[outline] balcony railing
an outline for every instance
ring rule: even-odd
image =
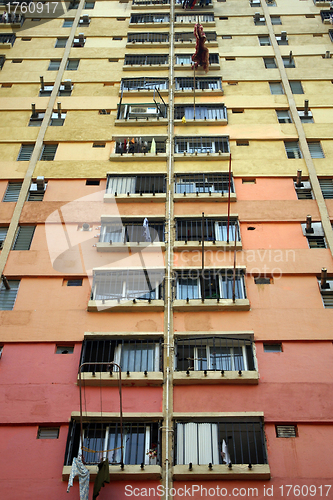
[[[103,243],[117,243],[140,242],[164,242],[164,222],[158,222],[149,220],[148,227],[143,225],[144,219],[141,221],[121,221],[102,223],[100,237],[99,241]]]
[[[23,24],[25,19],[23,15],[19,14],[9,13],[7,13],[7,17],[5,17],[2,15],[0,15],[0,24],[19,24],[21,27]]]
[[[170,0],[132,0],[132,4],[134,5],[141,6],[160,5],[168,5],[170,4]]]
[[[80,372],[89,372],[93,373],[118,371],[118,368],[114,365],[111,362],[117,363],[123,372],[155,372],[162,371],[162,340],[140,339],[131,340],[123,339],[98,339],[94,340],[84,340],[82,347],[80,365],[84,363]],[[110,365],[99,363],[107,363],[110,362]]]
[[[152,14],[132,14],[130,20],[130,24],[134,24],[143,23],[143,24],[150,23],[169,23],[170,21],[170,15],[166,13],[160,13],[162,14],[154,13]]]
[[[186,120],[198,119],[205,120],[227,120],[227,110],[224,104],[214,104],[210,105],[195,105],[195,109],[193,105],[176,105],[174,109],[174,120],[181,120],[184,116]]]
[[[129,32],[127,41],[130,43],[159,43],[168,42],[169,40],[169,34],[167,33],[152,33],[148,32],[146,33],[130,33]]]
[[[205,217],[202,229],[202,219],[177,219],[176,224],[176,241],[202,241],[204,238],[204,241],[227,241],[227,219],[209,218]],[[229,226],[229,241],[235,241],[235,235],[237,241],[240,241],[240,236],[238,222],[235,220],[231,220]]]
[[[168,54],[163,54],[159,55],[155,54],[147,55],[130,55],[126,54],[125,56],[125,60],[124,62],[125,66],[139,65],[140,66],[163,65],[167,65],[168,63],[169,58]]]
[[[193,32],[176,32],[175,35],[175,42],[189,42],[194,43],[197,41]],[[207,42],[216,41],[217,37],[216,32],[205,32]]]
[[[0,34],[0,44],[6,44],[10,43],[13,46],[16,39],[16,35],[14,34]]]
[[[141,77],[137,78],[122,79],[121,84],[121,89],[125,91],[136,90],[138,91],[143,90],[153,90],[158,89],[159,91],[168,89],[168,78]]]
[[[183,194],[186,193],[190,194],[201,193],[228,193],[229,187],[229,178],[228,173],[217,173],[211,174],[200,173],[196,174],[176,174],[175,185],[175,193]],[[230,189],[231,193],[235,193],[233,178],[231,175],[231,184]]]
[[[257,419],[248,419],[245,421],[235,417],[216,420],[211,420],[203,422],[177,422],[175,430],[176,442],[175,463],[178,465],[188,465],[189,463],[201,465],[234,464],[267,464],[267,458],[265,446],[265,441],[262,422]],[[205,442],[204,446],[200,445]]]
[[[126,176],[122,175],[109,175],[107,181],[106,194],[112,194],[116,196],[119,194],[149,194],[166,193],[166,178],[162,175],[130,175]]]
[[[145,153],[149,153],[153,154],[166,152],[166,139],[154,139],[155,143],[155,148],[152,137],[135,137],[129,140],[128,142],[128,138],[117,140],[116,144],[115,153],[122,155],[126,154]]]
[[[234,281],[232,271],[224,269],[205,269],[203,275],[201,270],[197,269],[188,270],[178,269],[175,272],[175,298],[179,300],[204,299],[233,299],[233,289]],[[246,299],[246,294],[244,276],[242,271],[236,269],[235,286],[235,299]]]
[[[201,153],[229,153],[229,142],[228,137],[220,136],[222,137],[179,137],[175,138],[175,153],[186,153],[190,154]]]
[[[135,270],[130,270],[103,271],[97,271],[94,273],[91,298],[93,300],[99,301],[112,300],[146,300],[148,301],[162,299],[164,295],[164,270],[149,269]]]
[[[136,120],[141,119],[145,120],[150,119],[167,118],[167,106],[162,103],[156,103],[153,102],[149,103],[131,103],[121,104],[118,109],[117,119],[124,120]]]
[[[321,18],[323,23],[327,24],[328,23],[333,23],[333,9],[331,10],[324,10],[326,11],[321,10],[320,12]]]
[[[179,65],[192,65],[193,63],[192,58],[192,54],[177,54],[175,57],[175,63]],[[210,52],[209,57],[209,63],[210,65],[215,64],[219,64],[219,55],[216,53],[211,54]]]
[[[101,423],[91,422],[84,422],[83,427],[84,435],[82,448],[80,441],[80,424],[72,419],[69,429],[65,457],[65,465],[71,465],[74,457],[82,452],[84,462],[87,466],[98,464],[107,458],[111,466],[121,464],[121,428],[119,422],[105,422]],[[122,423],[123,451],[123,463],[126,465],[138,465],[143,464],[148,465],[152,464],[151,451],[154,450],[154,463],[161,464],[160,435],[160,422],[127,422]]]
[[[191,6],[191,8],[200,7],[204,7],[212,4],[212,0],[200,0],[196,2],[196,3],[193,7]],[[184,8],[189,2],[187,0],[176,0],[175,3],[177,5],[182,5]],[[190,5],[187,5],[189,7]]]
[[[197,23],[203,23],[214,22],[214,14],[204,13],[206,14],[201,13],[203,14],[176,14],[175,17],[175,22],[178,23],[188,23],[192,24]]]
[[[175,341],[176,363],[176,371],[255,371],[254,358],[252,340],[237,337],[215,336],[206,337],[180,338]]]
[[[222,81],[220,77],[199,77],[195,79],[195,83],[193,77],[176,77],[175,80],[175,90],[193,90],[195,85],[195,90],[222,90]]]

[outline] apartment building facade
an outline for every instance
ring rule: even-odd
[[[333,10],[329,1],[303,0],[208,0],[190,5],[177,0],[101,0],[66,3],[64,10],[45,16],[48,2],[20,6],[13,14],[5,1],[0,2],[0,264],[1,276],[0,303],[1,497],[8,499],[79,498],[78,481],[66,492],[74,458],[81,455],[90,475],[90,499],[101,460],[109,459],[110,482],[99,492],[99,499],[142,497],[163,498],[236,496],[264,498],[331,496],[332,421],[333,195],[332,24]],[[202,23],[209,52],[209,72],[191,67],[196,41],[193,31],[195,23]]]

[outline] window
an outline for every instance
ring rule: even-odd
[[[284,34],[278,35],[276,35],[276,40],[279,46],[280,45],[287,45],[289,44],[286,33],[285,31]]]
[[[283,63],[285,68],[295,68],[295,62],[291,55],[286,57],[282,57]]]
[[[312,112],[308,110],[305,114],[305,111],[303,110],[298,110],[298,114],[302,123],[314,123],[314,118],[313,120]]]
[[[277,67],[276,63],[275,58],[271,57],[265,57],[264,59],[263,57],[265,68],[277,68]]]
[[[236,142],[236,146],[249,146],[249,141],[243,140],[237,140]]]
[[[21,63],[24,61],[21,59],[12,59],[12,61],[10,62],[15,63]]]
[[[28,201],[43,201],[45,190],[46,190],[47,182],[46,183],[43,177],[37,178],[38,182],[32,182],[29,190]]]
[[[297,182],[294,183],[295,188],[298,200],[299,199],[313,199],[311,185],[312,184],[308,181],[304,181],[300,183],[302,184],[298,186],[297,187]]]
[[[321,146],[321,143],[316,141],[314,142],[308,142],[308,146],[310,151],[311,158],[315,159],[324,158],[325,158],[325,156]]]
[[[290,86],[293,94],[304,94],[304,89],[303,91],[302,83],[299,81],[289,81]]]
[[[43,120],[45,115],[45,112],[35,112],[34,114],[33,112],[30,118],[28,126],[38,127],[41,126]]]
[[[84,34],[81,33],[77,36],[79,37],[74,37],[73,43],[73,47],[81,48],[84,47],[86,41],[86,37],[85,39]]]
[[[322,179],[318,179],[324,199],[333,199],[333,179],[324,179],[320,178]]]
[[[255,13],[254,20],[254,24],[257,26],[265,25],[266,24],[265,17],[259,13]]]
[[[273,7],[271,6],[276,7],[277,5],[275,1],[276,0],[266,0],[266,3],[267,5]]]
[[[142,195],[145,194],[166,193],[166,180],[164,175],[132,175],[108,175],[106,191],[107,194],[112,194],[116,196],[120,194],[138,194]]]
[[[264,352],[274,353],[278,353],[282,352],[282,344],[280,343],[264,343],[263,346]]]
[[[12,310],[14,306],[16,299],[20,283],[20,280],[8,280],[7,282],[10,288],[8,290],[5,286],[3,282],[1,282],[0,289],[0,310]]]
[[[39,96],[51,96],[51,94],[53,90],[53,85],[43,85],[39,92]]]
[[[90,9],[94,9],[95,5],[95,2],[85,2],[84,9],[86,10]]]
[[[291,115],[290,114],[289,110],[276,110],[276,112],[279,124],[280,123],[292,123]]]
[[[302,154],[300,149],[299,144],[297,141],[285,141],[284,143],[286,152],[289,159],[300,159],[302,158]]]
[[[282,24],[281,20],[279,16],[271,16],[271,23],[274,25],[282,25]]]
[[[276,437],[281,438],[293,438],[297,437],[297,427],[294,425],[277,425],[275,426],[276,430]]]
[[[168,78],[140,77],[138,78],[128,78],[122,79],[121,84],[121,89],[125,91],[136,90],[140,89],[151,90],[158,89],[159,91],[168,89]]]
[[[110,109],[106,110],[107,109],[101,109],[100,111],[99,109],[99,114],[102,115],[108,115],[112,112],[111,111]]]
[[[3,352],[4,346],[2,345],[0,345],[0,359],[1,359]]]
[[[68,38],[57,38],[55,46],[55,48],[62,48],[66,47],[67,42]]]
[[[185,14],[187,15],[180,14],[176,14],[175,18],[175,22],[180,23],[193,23],[193,24],[197,22],[202,23],[214,22],[214,14],[201,14],[197,13],[199,14]],[[226,17],[221,17],[218,19],[223,20],[228,20],[228,18]]]
[[[262,285],[270,284],[272,283],[272,279],[268,277],[264,277],[258,276],[259,277],[255,277],[254,280],[255,284]]]
[[[74,346],[62,345],[58,345],[57,344],[55,353],[58,354],[73,354],[74,350]]]
[[[73,88],[73,86],[71,82],[71,80],[65,80],[63,84],[61,84],[59,90],[58,95],[61,96],[70,96],[72,92]]]
[[[22,144],[17,160],[18,161],[30,161],[34,148],[34,144]]]
[[[211,336],[213,337],[195,337],[183,339],[178,339],[175,341],[176,371],[202,371],[206,370],[215,371],[255,371],[252,341],[248,339],[243,339],[238,337]]]
[[[4,55],[0,55],[0,70],[3,68],[6,58]]]
[[[99,186],[100,184],[100,180],[88,179],[86,181],[86,185]]]
[[[62,60],[51,60],[49,64],[48,71],[55,71],[59,70],[60,65],[61,61]]]
[[[16,35],[11,33],[6,34],[4,33],[0,33],[0,44],[10,44],[13,46],[15,42],[16,38]]]
[[[326,242],[324,236],[307,236],[308,244],[309,244],[309,248],[313,249],[314,248],[326,248]]]
[[[260,7],[261,5],[261,4],[260,0],[250,0],[250,6],[253,7]]]
[[[73,21],[75,20],[71,19],[65,19],[62,26],[63,28],[72,27],[73,25]]]
[[[217,421],[211,420],[204,422],[187,422],[177,421],[175,434],[176,444],[176,464],[188,465],[189,463],[201,465],[216,464],[266,464],[267,460],[262,420],[249,416],[246,421],[236,417],[232,418],[222,418]]]
[[[127,39],[128,42],[131,43],[135,42],[142,43],[146,42],[153,43],[168,42],[169,40],[169,34],[165,32],[166,33],[155,33],[147,32],[145,33],[129,33]],[[179,41],[176,33],[175,37],[175,41]],[[113,37],[113,39],[122,39],[122,37]],[[180,32],[179,36],[183,34],[181,33]],[[191,34],[191,36],[195,36],[193,35]]]
[[[73,1],[71,2],[70,3],[68,9],[68,10],[77,9],[78,9],[79,3],[80,2]]]
[[[57,439],[59,438],[59,434],[60,428],[58,427],[40,427],[38,428],[37,439]]]
[[[170,15],[166,13],[158,13],[146,14],[142,13],[144,14],[132,14],[130,20],[130,24],[145,23],[168,23],[170,20]]]
[[[145,219],[135,221],[125,220],[119,220],[118,218],[113,222],[104,222],[102,219],[102,223],[99,242],[103,243],[107,243],[148,242],[164,242],[164,221],[153,220],[149,219],[147,227],[143,225]]]
[[[223,136],[217,137],[195,137],[176,137],[174,143],[175,153],[179,153],[183,154],[184,152],[190,154],[201,153],[199,154],[216,153],[229,153],[229,142],[228,137]]]
[[[227,173],[203,174],[197,173],[199,174],[176,174],[175,183],[175,193],[183,194],[210,193],[227,193],[229,189],[229,176]],[[233,178],[231,175],[231,193],[235,193]]]
[[[202,219],[197,219],[193,218],[189,219],[176,219],[176,241],[202,241],[202,237],[206,241],[227,241],[227,219],[218,218],[213,218],[205,217],[202,229]],[[235,240],[240,241],[240,234],[237,220],[231,219],[229,226],[229,238],[231,241]]]
[[[146,65],[144,66],[151,65],[167,65],[168,63],[169,56],[166,54],[156,55],[158,54],[142,55],[134,55],[126,54],[125,57],[124,64],[125,66],[138,65]]]
[[[195,118],[203,120],[227,120],[227,112],[226,108],[224,104],[206,105],[199,105],[201,104],[195,106]],[[194,109],[193,105],[176,105],[174,111],[175,115],[175,119],[182,119],[184,115],[186,120],[194,120]]]
[[[106,147],[106,143],[104,142],[97,142],[93,143],[92,147],[95,148],[104,148]]]
[[[81,279],[70,279],[66,280],[63,281],[66,281],[66,286],[72,286],[70,287],[76,286],[74,287],[78,286],[82,286],[83,280]]]
[[[148,153],[152,155],[155,155],[159,153],[166,153],[166,139],[161,138],[154,140],[155,144],[154,148],[153,137],[133,137],[128,143],[127,136],[126,136],[116,142],[115,153],[120,155],[127,154],[131,155],[135,153]]]
[[[332,43],[333,41],[333,30],[329,30],[329,36]],[[313,36],[315,36],[314,34]]]
[[[195,89],[202,90],[222,90],[222,81],[220,77],[209,77],[211,78],[203,77],[199,77],[195,79],[195,83],[193,77],[176,77],[175,82],[176,90],[180,90],[184,91],[188,90],[192,91],[195,84]]]
[[[77,70],[79,65],[79,59],[69,59],[68,61],[65,69],[68,70]]]
[[[127,371],[131,372],[157,372],[162,370],[162,351],[161,340],[155,340],[146,338],[141,339],[105,339],[83,340],[80,364],[87,363],[82,369],[83,372],[100,372],[119,371],[115,365],[100,365],[96,363],[103,362],[107,363],[112,361],[118,364],[123,372]]]
[[[232,36],[230,35],[222,35],[222,39],[232,39]]]
[[[22,185],[22,181],[18,181],[20,182],[9,182],[3,200],[3,202],[16,202],[18,199]]]
[[[325,308],[333,308],[333,279],[327,279],[324,286],[321,286],[321,281],[319,280],[318,282],[320,290],[322,296],[323,304]]]
[[[68,444],[65,459],[65,465],[71,465],[74,457],[78,456],[82,449],[83,460],[86,465],[98,465],[103,457],[108,459],[110,465],[120,465],[121,461],[121,434],[119,420],[101,423],[91,422],[85,422],[83,425],[84,436],[83,441],[83,449],[80,445],[80,426],[79,421],[72,420],[70,424],[68,436]],[[161,421],[142,421],[138,422],[133,419],[129,421],[125,419],[122,425],[123,431],[123,463],[126,465],[140,465],[161,464],[161,459],[160,445],[161,441],[160,434]],[[149,452],[154,450],[154,456],[151,456]]]
[[[260,46],[269,46],[271,45],[270,38],[269,36],[258,36]]]
[[[63,126],[66,116],[66,112],[62,112],[58,113],[59,112],[53,112],[51,116],[50,125],[51,126]]]
[[[15,240],[13,246],[13,250],[29,250],[31,245],[32,240],[35,230],[36,226],[20,226],[18,229]]]
[[[233,293],[233,274],[223,269],[206,269],[204,275],[204,279],[200,276],[200,272],[197,268],[196,270],[185,270],[177,271],[176,288],[176,299],[183,300],[202,299],[203,297],[206,299],[232,299]],[[235,288],[235,293],[236,299],[246,299],[244,277],[242,272],[236,271]]]
[[[270,90],[272,95],[279,95],[284,94],[284,92],[283,87],[281,82],[269,82]]]
[[[58,144],[45,144],[44,143],[43,148],[40,158],[40,161],[53,161],[57,150]]]
[[[3,245],[4,242],[7,235],[8,229],[8,227],[0,227],[0,249],[2,249]]]

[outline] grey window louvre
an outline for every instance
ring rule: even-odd
[[[260,46],[270,46],[271,44],[269,36],[260,36],[258,37]]]
[[[322,291],[322,295],[323,303],[325,308],[332,308],[333,310],[333,291]]]
[[[311,158],[315,159],[324,158],[325,156],[321,146],[320,142],[308,142],[308,146],[310,151],[311,157]]]
[[[304,91],[302,85],[300,81],[290,81],[289,83],[293,94],[304,94]]]
[[[292,121],[289,110],[276,110],[276,112],[279,124],[280,123],[292,123]]]
[[[284,143],[286,152],[289,159],[301,159],[302,157],[301,151],[299,147],[299,145],[297,141],[289,141]]]
[[[57,150],[58,144],[44,144],[42,153],[40,159],[40,161],[53,161]]]
[[[67,42],[68,38],[57,38],[56,45],[55,43],[55,48],[62,48],[66,47]]]
[[[12,310],[14,306],[16,299],[16,298],[20,283],[20,280],[8,280],[8,281],[10,288],[9,290],[6,289],[3,284],[1,284],[0,293],[0,310]]]
[[[279,16],[271,16],[271,21],[272,25],[282,25],[282,22]]]
[[[275,58],[271,57],[267,57],[263,58],[265,66],[266,69],[273,68],[277,68],[277,64],[276,63]]]
[[[62,27],[72,27],[73,23],[73,19],[65,19],[63,23]]]
[[[29,250],[30,248],[35,229],[35,226],[20,226],[13,246],[13,250]]]
[[[66,70],[77,70],[79,65],[80,60],[78,59],[69,59],[67,63]]]
[[[269,82],[270,90],[272,95],[280,95],[284,94],[283,88],[281,82]]]
[[[0,227],[0,249],[2,249],[3,245],[4,242],[7,235],[8,229],[7,227]]]
[[[326,244],[324,236],[307,236],[308,244],[309,244],[309,248],[326,248]]]
[[[34,144],[22,144],[17,160],[18,161],[30,161],[34,147]]]
[[[319,183],[322,191],[323,197],[326,199],[333,199],[333,179],[319,179]]]
[[[59,70],[60,65],[61,61],[59,60],[51,60],[49,64],[48,71],[55,71]]]
[[[292,438],[297,437],[296,426],[294,425],[276,425],[276,433],[277,437],[282,438]]]
[[[59,432],[60,428],[58,427],[39,427],[37,437],[37,439],[58,439],[59,435]]]
[[[285,68],[295,68],[295,62],[293,58],[292,57],[291,61],[289,56],[285,57],[282,57],[283,63]]]
[[[82,286],[82,279],[71,279],[67,281],[67,286]]]
[[[303,181],[301,184],[301,186],[297,186],[297,183],[294,184],[298,200],[299,199],[313,199],[312,192],[311,183],[308,181]]]
[[[263,344],[264,352],[267,352],[278,353],[282,352],[282,345],[283,344],[279,343],[265,344],[265,343]]]
[[[18,199],[22,185],[22,182],[11,182],[13,183],[8,183],[7,189],[5,195],[3,199],[3,202],[16,202]]]

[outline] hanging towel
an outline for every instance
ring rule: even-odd
[[[109,464],[109,462],[107,458],[106,460],[101,462],[98,466],[99,470],[95,480],[93,492],[93,500],[95,500],[99,494],[101,487],[104,487],[104,483],[110,483]]]
[[[204,70],[207,73],[209,69],[209,52],[206,46],[205,48],[206,36],[204,32],[202,25],[197,22],[194,27],[194,34],[196,38],[196,46],[194,55],[192,56],[192,60],[194,63],[196,69],[200,65]]]
[[[89,492],[89,486],[90,472],[83,463],[80,455],[78,458],[74,458],[73,461],[69,479],[68,483],[67,492],[69,492],[71,486],[73,486],[73,480],[76,475],[79,475],[79,480],[80,500],[88,500]]]
[[[231,460],[230,461],[230,456],[228,451],[228,447],[224,439],[223,438],[222,447],[222,454],[221,452],[223,462],[226,462],[224,463],[229,464]]]
[[[182,123],[185,124],[186,124],[186,119],[184,115],[182,118]]]
[[[156,154],[156,143],[154,138],[153,137],[151,144],[150,153],[152,154]]]
[[[143,222],[143,237],[144,237],[146,242],[151,242],[151,237],[149,227],[149,222],[147,218],[145,218]]]

